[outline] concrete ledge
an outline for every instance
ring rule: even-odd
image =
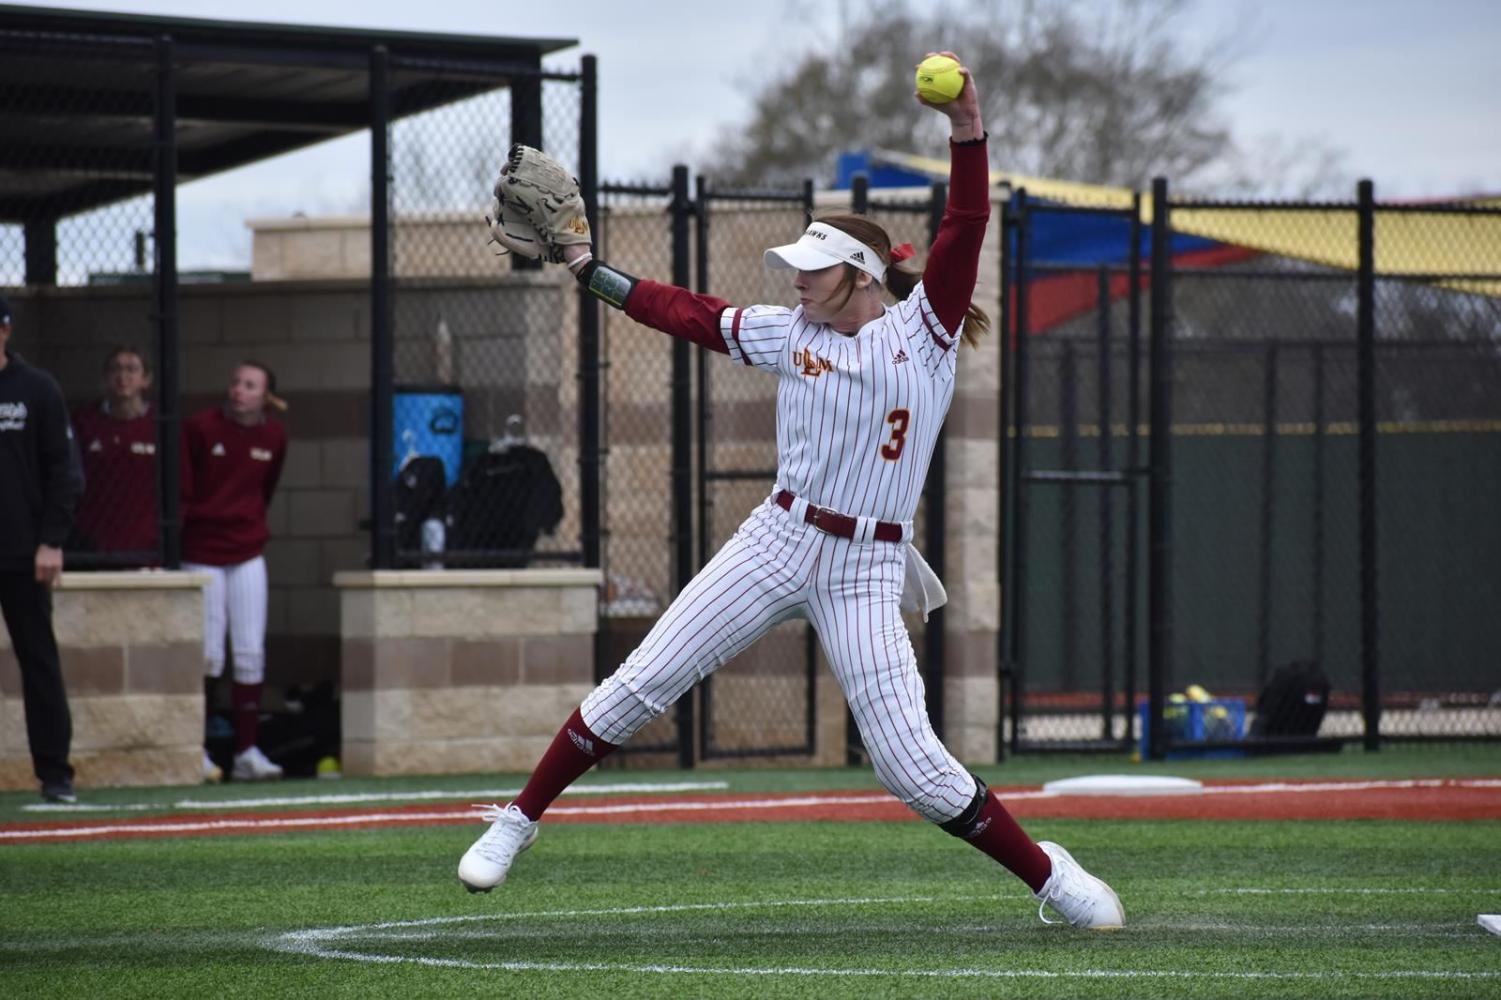
[[[567,587],[602,586],[604,572],[594,569],[516,569],[512,570],[404,570],[348,571],[333,574],[334,587],[345,589],[366,589],[448,587]]]
[[[86,571],[65,569],[57,589],[65,591],[112,590],[168,590],[202,588],[209,584],[211,578],[205,574],[174,570]]]
[[[125,785],[195,783],[201,780],[201,750],[204,728],[203,665],[203,588],[210,578],[202,574],[162,570],[154,571],[65,572],[54,602],[53,624],[73,723],[72,759],[80,789]],[[35,788],[25,725],[21,672],[5,633],[0,631],[0,789]]]
[[[340,572],[333,577],[340,594],[342,765],[346,775],[488,772],[529,768],[550,742],[559,725],[593,687],[593,654],[602,572],[590,569],[518,569],[514,570],[432,570]]]

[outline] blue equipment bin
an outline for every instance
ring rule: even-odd
[[[416,456],[435,456],[443,462],[446,486],[452,488],[459,479],[463,458],[464,402],[461,388],[457,386],[419,386],[399,385],[393,389],[393,479],[409,459]]]
[[[1244,702],[1234,699],[1213,699],[1206,702],[1171,703],[1164,706],[1164,728],[1169,739],[1176,741],[1238,741],[1244,739],[1246,708]],[[1209,750],[1191,749],[1169,750],[1166,756],[1170,759],[1201,758],[1231,758],[1245,756],[1245,751],[1233,747]],[[1143,700],[1138,703],[1139,753],[1145,759],[1149,752],[1149,703]]]

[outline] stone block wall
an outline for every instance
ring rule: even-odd
[[[526,569],[465,571],[387,571],[338,574],[344,672],[342,696],[342,768],[349,775],[525,771],[533,767],[566,717],[592,688],[599,571]]]
[[[281,416],[290,434],[286,464],[269,512],[267,679],[272,688],[339,680],[339,601],[333,574],[367,567],[368,535],[358,524],[369,515],[368,470],[370,331],[368,279],[288,281],[181,286],[182,415],[219,404],[235,363],[250,357],[272,366],[290,410]],[[8,296],[16,315],[12,346],[57,376],[72,408],[99,397],[104,354],[117,343],[153,348],[149,285],[38,289]],[[397,354],[416,368],[415,377],[426,378],[431,326],[446,313],[460,348],[495,334],[499,320],[486,325],[485,316],[533,317],[545,330],[557,329],[563,277],[554,273],[500,274],[483,283],[468,277],[401,290],[397,297]],[[559,417],[558,382],[572,386],[572,376],[553,363],[529,385],[530,371],[515,392],[497,385],[510,374],[499,370],[468,393],[467,438],[499,435],[514,398],[525,400],[524,415],[539,429],[534,442],[552,454],[558,441],[574,433]],[[553,537],[577,543],[576,509]],[[578,461],[571,447],[558,461],[560,478]],[[368,223],[361,230],[368,245]]]
[[[54,597],[54,623],[73,721],[72,759],[79,788],[131,785],[199,784],[204,727],[202,628],[202,588],[207,578],[190,573],[155,572],[66,573]],[[0,629],[0,790],[35,788],[26,734],[20,671],[6,631]]]

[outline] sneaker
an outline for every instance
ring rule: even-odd
[[[1040,901],[1039,916],[1045,923],[1056,923],[1045,916],[1045,908],[1050,907],[1074,927],[1096,929],[1118,929],[1124,926],[1124,912],[1117,895],[1105,882],[1085,871],[1062,846],[1045,841],[1037,844],[1052,860],[1052,873],[1040,892],[1034,895]]]
[[[268,759],[258,747],[253,746],[235,755],[231,772],[232,778],[237,781],[271,780],[282,777],[283,769]]]
[[[204,749],[202,760],[202,779],[204,783],[220,783],[223,779],[223,772]]]
[[[512,804],[503,809],[497,805],[482,807],[481,819],[493,824],[465,853],[458,866],[458,879],[471,892],[488,892],[505,881],[509,870],[518,855],[534,843],[538,835],[538,824],[526,817],[516,805]]]
[[[41,796],[46,802],[61,804],[74,804],[78,801],[71,779],[62,779],[52,781],[43,782],[41,786]]]

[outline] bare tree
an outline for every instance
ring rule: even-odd
[[[1230,129],[1217,110],[1224,74],[1236,57],[1233,38],[1194,49],[1183,40],[1184,0],[976,2],[919,10],[901,0],[879,0],[862,10],[862,22],[789,63],[755,93],[750,121],[725,130],[708,167],[709,174],[726,183],[772,183],[830,174],[836,154],[847,149],[891,148],[917,151],[942,147],[942,123],[912,101],[914,63],[926,45],[957,50],[983,81],[986,117],[998,166],[1014,172],[1138,188],[1159,174],[1189,186],[1200,177],[1255,178],[1249,156],[1236,150]]]

